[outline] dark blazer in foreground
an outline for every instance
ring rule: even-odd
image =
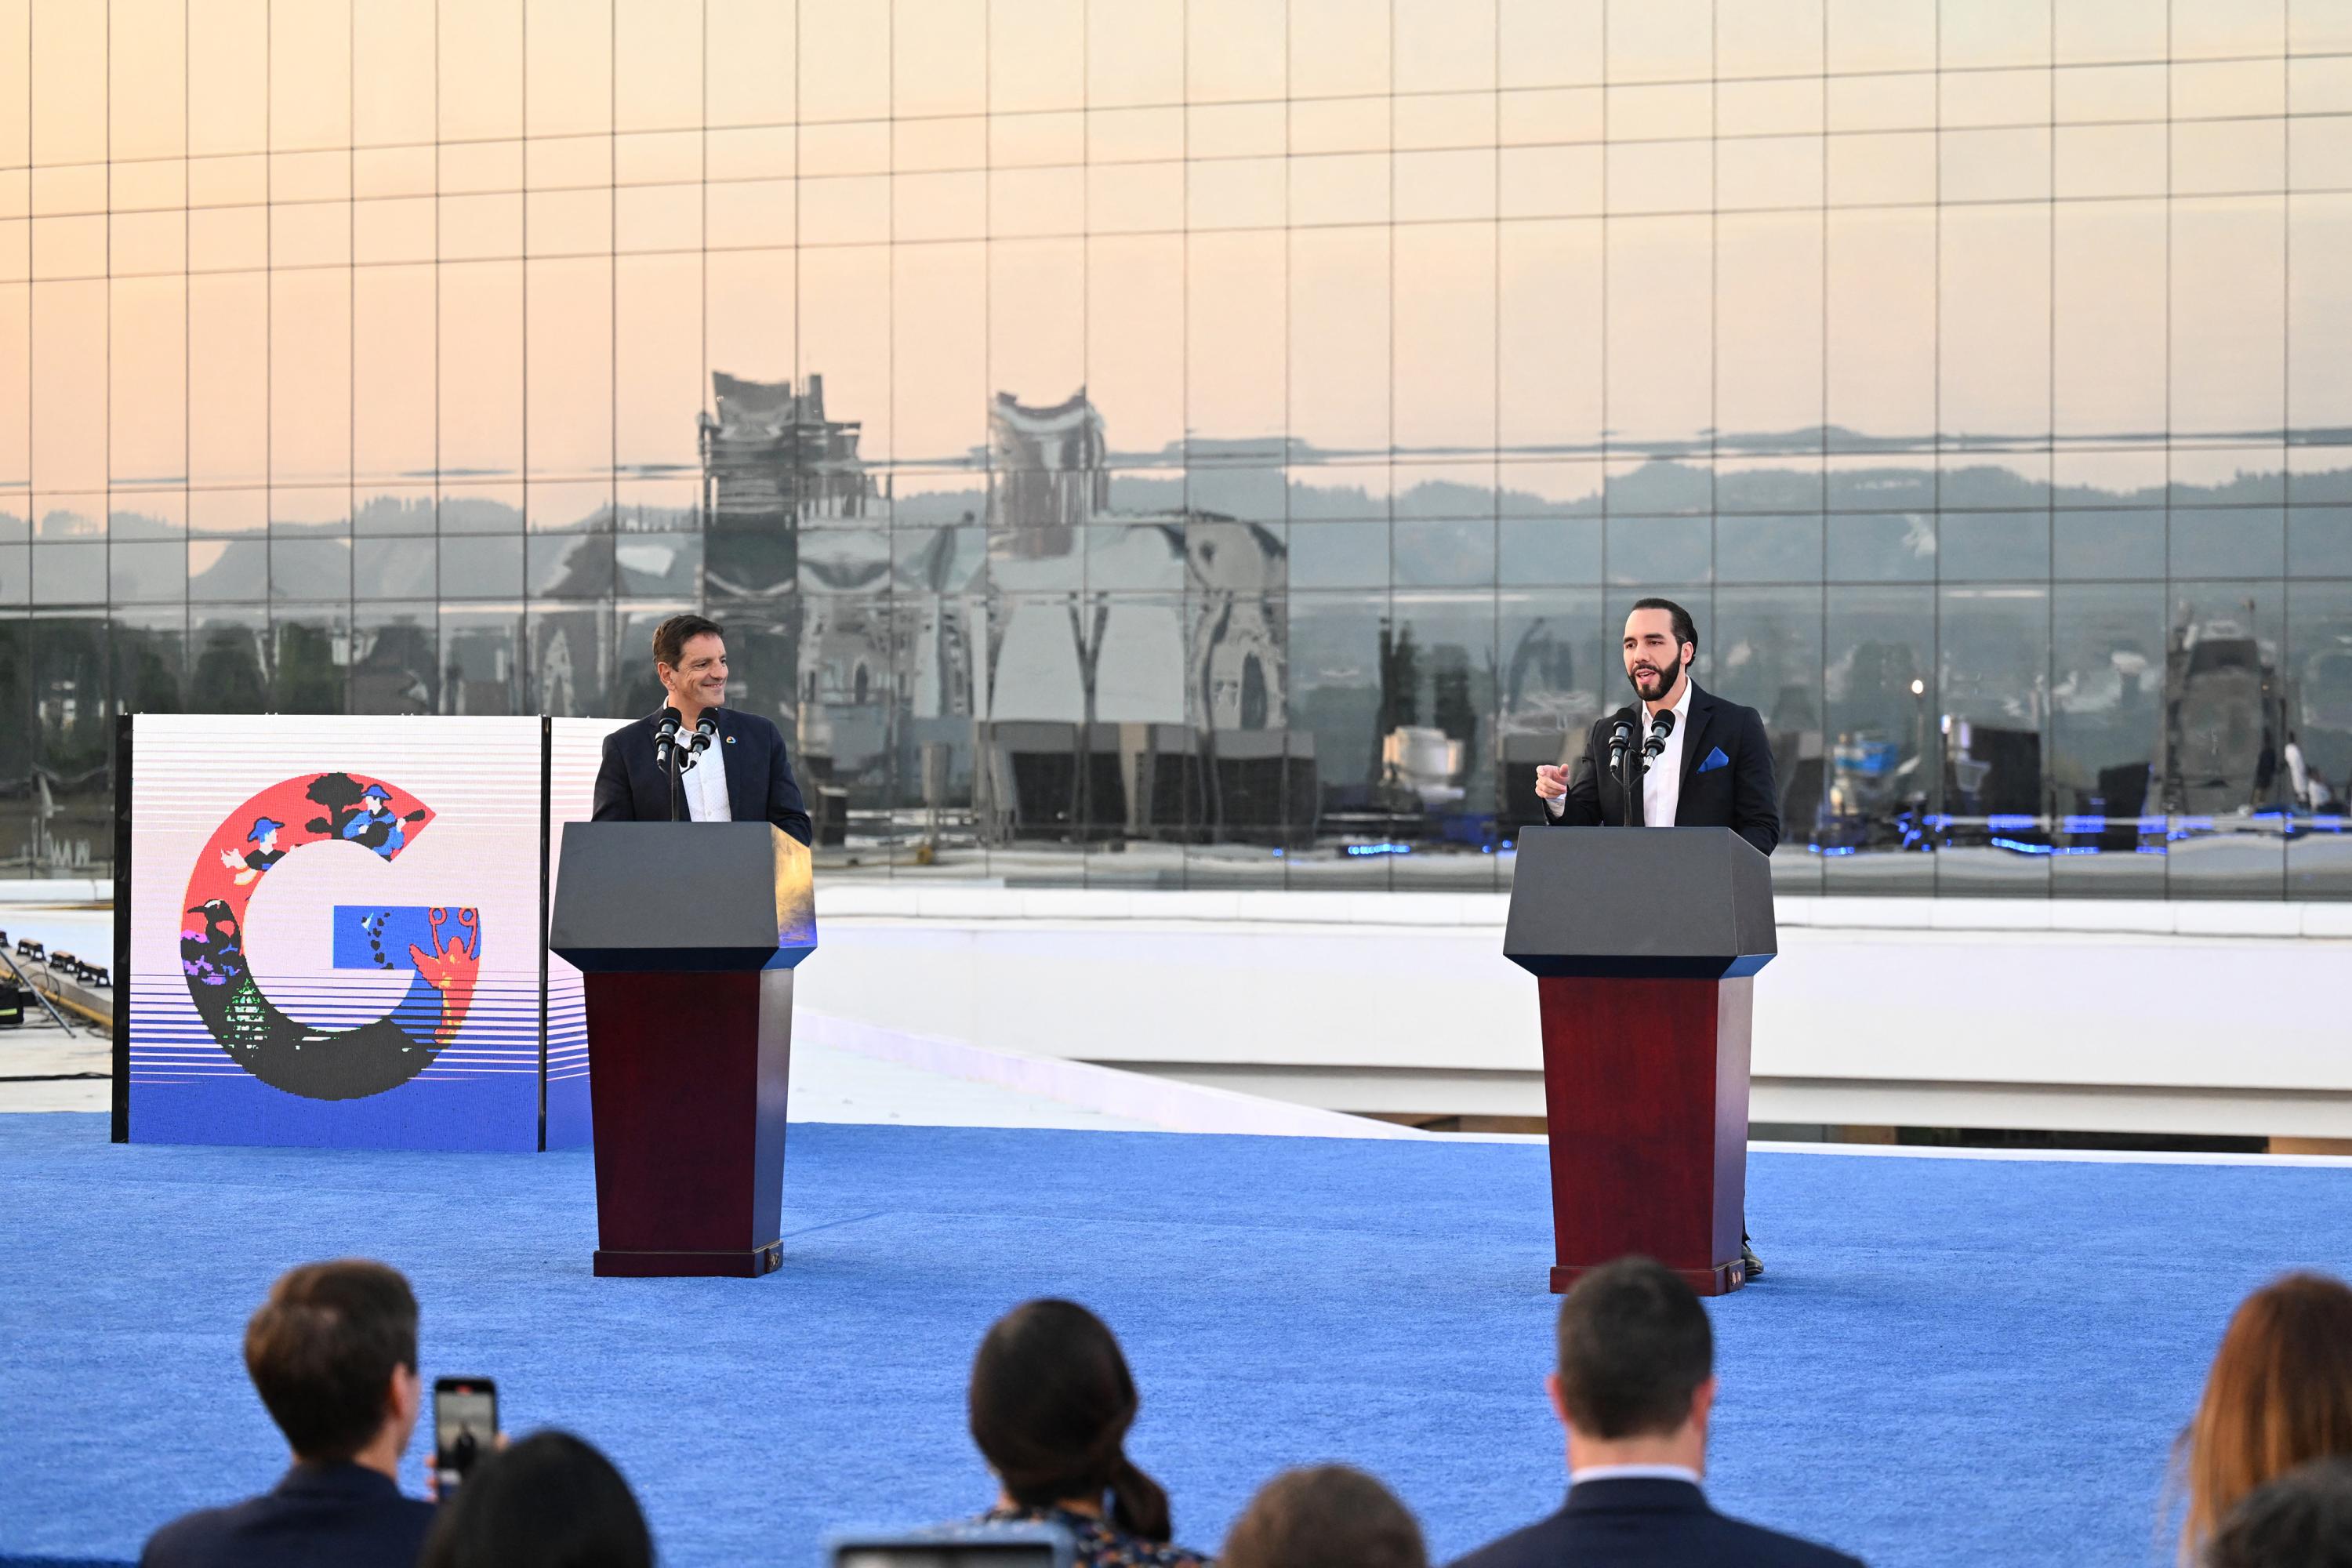
[[[812,843],[812,822],[786,754],[782,735],[775,723],[756,715],[713,708],[707,712],[717,721],[718,733],[696,766],[722,765],[726,772],[730,816],[735,821],[767,820],[805,846]],[[593,820],[670,821],[670,783],[655,760],[654,738],[659,718],[656,712],[607,735],[593,795]],[[689,780],[682,780],[678,819],[688,818],[684,789]]]
[[[191,1513],[158,1530],[141,1553],[141,1568],[310,1568],[318,1563],[336,1568],[414,1568],[436,1514],[433,1504],[404,1496],[391,1479],[356,1464],[296,1464],[272,1491],[238,1504]]]
[[[1729,826],[1768,856],[1782,837],[1771,752],[1761,717],[1756,710],[1714,697],[1693,683],[1683,742],[1681,781],[1675,826]],[[1609,733],[1615,712],[1596,721],[1574,760],[1561,814],[1553,820],[1563,826],[1615,826],[1626,823],[1624,793],[1608,766]],[[1630,823],[1643,824],[1640,752],[1647,726],[1637,719],[1632,750],[1635,773]],[[1719,751],[1726,760],[1711,768],[1704,766],[1710,754]]]
[[[1454,1568],[1863,1568],[1858,1559],[1792,1536],[1784,1535],[1717,1513],[1698,1488],[1675,1479],[1627,1478],[1590,1481],[1572,1487],[1561,1510],[1459,1559]]]

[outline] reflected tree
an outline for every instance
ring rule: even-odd
[[[198,697],[200,710],[234,713],[263,711],[267,706],[267,689],[254,631],[244,626],[220,626],[208,629],[195,665],[192,685]]]
[[[337,713],[343,710],[343,676],[334,658],[333,637],[327,627],[290,622],[278,627],[276,706],[278,711],[299,713]]]

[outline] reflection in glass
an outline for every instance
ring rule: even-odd
[[[2284,789],[2282,584],[2271,583],[2174,581],[2170,585],[2166,654],[2166,711],[2154,768],[2167,812],[2176,818],[2168,857],[2168,890],[2172,897],[2279,897],[2284,860],[2275,812]]]
[[[462,715],[500,715],[530,710],[523,689],[522,617],[518,609],[492,607],[458,609],[444,606],[440,612],[441,711]]]
[[[267,611],[257,608],[209,608],[191,613],[191,644],[194,653],[189,685],[189,711],[246,714],[268,710],[268,684],[264,656],[268,627]]]
[[[1709,357],[1714,283],[1704,235],[1713,220],[1706,217],[1669,216],[1615,220],[1607,229],[1607,397],[1612,444],[1637,449],[1685,448],[1714,424],[1709,387],[1685,369]]]
[[[368,604],[355,607],[348,682],[350,712],[366,714],[416,714],[436,712],[438,669],[436,643],[436,608],[430,602]]]
[[[2165,427],[2163,258],[2167,249],[2165,205],[2158,202],[2058,203],[2053,216],[2053,431],[2062,438],[2117,441],[2155,439]]]
[[[1775,885],[1784,890],[1811,890],[1818,879],[1818,858],[1810,852],[1821,824],[1829,753],[1822,722],[1822,594],[1816,588],[1717,588],[1711,624],[1704,632],[1707,652],[1704,686],[1707,690],[1759,710],[1770,741],[1782,828],[1782,847],[1774,857]]]
[[[2282,196],[2180,199],[2171,203],[2170,428],[2176,437],[2275,437],[2284,426],[2285,232]]]
[[[2167,712],[2164,593],[2157,584],[2059,585],[2052,595],[2051,805],[2060,829],[2052,865],[2053,892],[2063,895],[2162,897],[2164,889],[2165,817],[2153,768]]]
[[[1495,782],[1496,604],[1492,594],[1398,593],[1391,595],[1390,615],[1382,627],[1379,768],[1373,800],[1391,837],[1417,847],[1427,858],[1400,857],[1391,872],[1396,882],[1440,880],[1453,886],[1465,872],[1447,864],[1446,847],[1491,847]],[[1468,886],[1490,882],[1492,868],[1471,863]]]
[[[103,542],[36,542],[32,550],[32,602],[37,605],[104,605],[107,592],[107,546]]]
[[[1935,426],[1936,304],[1936,214],[1927,207],[1832,211],[1826,216],[1827,436],[1832,450],[1855,450],[1874,443],[1923,446]]]
[[[112,826],[109,782],[112,745],[108,624],[102,613],[37,616],[31,622],[32,702],[39,760],[34,770],[40,785],[31,799],[32,857],[54,874],[87,876],[110,858]]]
[[[1501,837],[1544,821],[1540,802],[1534,795],[1535,768],[1569,762],[1592,723],[1622,689],[1612,637],[1604,633],[1600,593],[1589,590],[1506,593],[1498,595],[1497,647],[1496,827]]]
[[[1823,891],[1934,892],[1936,879],[1929,817],[1939,805],[1940,733],[1932,589],[1909,586],[1831,586],[1824,597],[1823,731],[1826,763],[1816,843],[1823,860]]]
[[[272,616],[271,704],[273,710],[289,713],[338,713],[346,711],[345,668],[351,647],[348,614],[343,605],[286,605],[278,606]]]
[[[2328,706],[2352,637],[2352,287],[2326,261],[2352,231],[2335,48],[2314,7],[2192,6],[2152,28],[2111,5],[1977,8],[1920,0],[1585,4],[906,0],[826,8],[740,0],[374,0],[362,7],[115,0],[36,10],[26,114],[0,128],[0,166],[20,169],[16,276],[0,271],[0,380],[29,418],[1,423],[0,697],[0,798],[59,768],[85,708],[634,714],[655,703],[645,643],[664,613],[701,606],[728,625],[740,703],[791,730],[829,865],[863,873],[1161,886],[1499,886],[1537,766],[1621,691],[1610,618],[1662,584],[1701,612],[1708,683],[1766,713],[1791,833],[1775,875],[1786,889],[2352,898],[2335,829],[2352,756]]]
[[[1946,588],[1939,596],[1937,636],[1941,677],[1942,810],[1935,825],[1939,892],[2000,896],[2046,895],[2051,843],[2045,809],[2043,753],[2050,646],[2048,589],[2040,586]]]
[[[174,713],[184,710],[187,676],[186,617],[182,606],[114,609],[110,614],[110,641],[112,662],[112,696],[117,710],[130,713]]]

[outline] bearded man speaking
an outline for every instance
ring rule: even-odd
[[[1623,665],[1639,701],[1595,721],[1572,763],[1538,767],[1536,789],[1553,821],[1567,826],[1727,826],[1769,856],[1781,835],[1771,752],[1759,711],[1705,693],[1688,677],[1697,648],[1697,631],[1688,612],[1666,598],[1644,598],[1635,603],[1623,626]],[[1639,777],[1629,795],[1606,762],[1619,724],[1631,724],[1625,755]],[[1665,713],[1673,718],[1662,749],[1644,762],[1646,742]],[[1743,1255],[1748,1278],[1760,1277],[1763,1267],[1743,1237]]]

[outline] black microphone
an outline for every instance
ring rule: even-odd
[[[1643,752],[1645,760],[1654,759],[1662,753],[1675,724],[1675,715],[1672,709],[1657,710],[1653,719],[1651,731],[1644,744]]]
[[[1622,773],[1626,752],[1631,742],[1633,731],[1632,709],[1628,707],[1620,710],[1614,717],[1610,742],[1610,768],[1612,773]]]
[[[689,741],[681,736],[682,747],[680,772],[690,771],[696,764],[700,755],[710,744],[717,732],[715,719],[706,713],[699,720]]]
[[[673,706],[666,706],[659,713],[655,741],[657,767],[667,770],[670,767],[673,742],[682,723],[682,714]]]

